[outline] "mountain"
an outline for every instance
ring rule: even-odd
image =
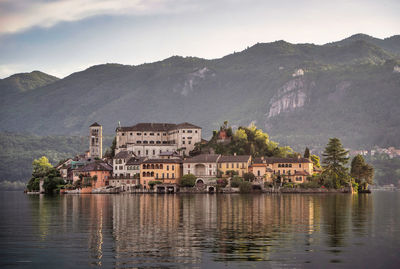
[[[350,147],[381,145],[400,146],[398,135],[400,131],[400,108],[397,103],[400,98],[400,75],[399,36],[383,39],[378,39],[364,35],[356,35],[341,41],[324,45],[304,44],[293,44],[283,41],[256,44],[241,52],[231,54],[219,59],[208,60],[199,58],[174,56],[162,61],[135,66],[112,64],[97,65],[59,80],[55,78],[48,84],[28,90],[16,89],[10,92],[18,92],[18,99],[0,86],[3,101],[0,110],[0,131],[29,132],[41,135],[86,135],[89,125],[96,121],[103,125],[105,133],[112,135],[119,121],[124,125],[132,125],[138,122],[181,122],[188,121],[204,127],[206,137],[226,119],[233,125],[247,125],[254,122],[282,143],[302,147],[306,145],[325,145],[329,137],[338,136]]]

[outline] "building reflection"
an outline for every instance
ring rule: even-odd
[[[136,195],[124,194],[122,195],[67,195],[56,198],[38,197],[33,216],[33,221],[37,222],[38,234],[42,240],[48,240],[49,234],[57,232],[67,239],[81,237],[77,242],[87,242],[86,246],[69,246],[78,248],[80,255],[89,255],[90,265],[110,267],[170,267],[185,265],[201,267],[204,263],[205,256],[213,261],[269,261],[279,259],[291,259],[291,253],[297,249],[311,252],[322,244],[328,247],[331,251],[339,253],[349,242],[349,237],[364,236],[373,232],[373,195],[261,195],[176,195]]]

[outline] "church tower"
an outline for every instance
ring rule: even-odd
[[[90,157],[94,158],[99,157],[97,158],[102,158],[102,126],[95,122],[89,127],[90,131],[90,141],[89,151]]]

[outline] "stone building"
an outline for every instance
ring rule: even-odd
[[[196,143],[202,142],[201,135],[201,127],[199,127],[189,123],[173,124],[169,123],[140,123],[129,127],[118,127],[116,130],[116,152],[124,150],[132,151],[135,155],[139,157],[158,158],[161,153],[178,151],[182,155],[189,155],[189,152],[193,150]]]
[[[298,183],[302,183],[306,181],[307,177],[311,176],[314,172],[313,165],[312,161],[308,158],[304,158],[300,157],[294,158],[285,158],[267,157],[255,158],[252,166],[257,165],[264,164],[267,172],[270,171],[274,176],[283,178],[290,182]],[[264,176],[261,171],[260,175]],[[253,174],[255,171],[253,167],[253,169]],[[258,175],[255,174],[257,178]]]
[[[160,181],[164,184],[178,184],[180,179],[182,175],[182,159],[148,159],[142,162],[140,171],[141,171],[140,179],[140,183],[145,189],[149,189],[149,181]]]
[[[122,150],[115,155],[113,159],[113,177],[120,177],[122,178],[128,175],[127,167],[126,162],[127,164],[128,160],[135,156],[132,151]]]
[[[89,156],[93,158],[102,158],[102,126],[95,122],[89,128],[90,133],[89,150]]]
[[[221,156],[218,160],[218,169],[222,176],[223,177],[229,177],[230,175],[230,171],[234,171],[239,177],[243,177],[244,174],[249,172],[249,167],[251,164],[251,156],[249,155],[235,155],[237,154],[230,156]]]
[[[196,185],[199,186],[205,184],[207,185],[215,183],[215,178],[217,177],[218,167],[217,163],[221,155],[217,154],[202,154],[183,160],[183,175],[192,174],[196,176]]]

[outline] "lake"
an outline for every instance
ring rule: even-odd
[[[84,268],[93,267],[116,268],[348,268],[400,268],[400,192],[376,192],[370,194],[257,194],[253,195],[233,194],[158,195],[154,194],[82,195],[62,195],[58,196],[26,195],[20,192],[0,192],[0,268]]]

